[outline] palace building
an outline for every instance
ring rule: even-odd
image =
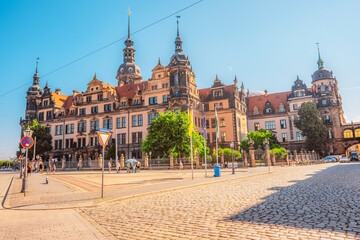
[[[52,92],[48,84],[42,89],[39,85],[38,67],[33,77],[33,85],[28,89],[25,119],[20,120],[22,127],[27,122],[36,118],[40,123],[46,127],[53,138],[53,150],[50,154],[53,158],[78,159],[80,155],[83,157],[85,166],[96,166],[96,159],[101,152],[97,132],[101,128],[109,129],[112,134],[112,140],[109,144],[114,143],[116,137],[120,154],[124,154],[125,158],[142,158],[141,146],[142,140],[146,137],[149,127],[153,120],[166,111],[187,111],[192,105],[194,128],[202,134],[203,114],[203,108],[206,113],[206,125],[208,129],[209,147],[215,149],[215,107],[217,107],[217,112],[220,123],[221,144],[227,147],[232,140],[238,150],[241,139],[247,135],[246,98],[243,84],[239,92],[236,77],[233,85],[223,85],[217,76],[210,88],[198,90],[195,81],[195,74],[190,63],[188,56],[183,53],[178,20],[177,24],[177,34],[175,40],[175,51],[167,65],[162,65],[160,59],[155,67],[149,80],[143,81],[140,68],[135,62],[135,55],[134,42],[131,38],[130,31],[130,15],[129,17],[128,34],[123,51],[123,63],[119,66],[116,76],[119,85],[113,86],[105,83],[95,75],[87,85],[86,91],[81,93],[75,90],[72,95],[64,95],[59,88]]]
[[[20,120],[21,126],[36,118],[40,124],[44,125],[52,136],[53,149],[49,156],[56,158],[63,157],[67,160],[76,160],[81,156],[84,160],[85,167],[97,166],[96,159],[101,152],[97,132],[101,128],[110,129],[112,136],[109,145],[117,141],[119,153],[128,158],[142,159],[141,145],[153,120],[166,111],[187,111],[192,105],[194,128],[202,134],[203,110],[205,110],[208,145],[211,150],[215,150],[215,107],[218,113],[220,132],[219,146],[228,147],[234,141],[235,149],[239,150],[241,140],[246,138],[247,132],[265,129],[272,131],[277,137],[282,146],[290,150],[298,150],[303,147],[304,137],[294,124],[298,108],[305,102],[312,101],[316,104],[328,129],[328,137],[326,153],[344,153],[347,148],[359,142],[360,136],[360,123],[346,123],[343,114],[341,98],[337,86],[337,81],[331,70],[325,69],[319,52],[318,68],[312,76],[312,86],[308,87],[298,76],[289,92],[267,93],[253,96],[245,92],[243,82],[239,89],[236,75],[232,85],[224,85],[217,75],[211,87],[204,89],[197,89],[194,72],[188,56],[183,53],[178,20],[174,52],[167,65],[163,65],[159,59],[149,80],[144,81],[142,77],[140,67],[136,65],[134,43],[130,34],[130,15],[128,25],[128,34],[123,51],[123,61],[116,72],[117,86],[113,86],[104,82],[95,74],[84,92],[73,90],[72,95],[62,94],[60,89],[51,90],[47,83],[42,90],[37,67],[33,79],[33,85],[27,90],[25,118]]]

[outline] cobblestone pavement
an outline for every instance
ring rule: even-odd
[[[92,208],[85,208],[81,210],[120,239],[360,239],[360,212],[359,208],[360,198],[360,164],[326,164],[300,167],[288,167],[277,170],[275,173],[184,189],[174,191],[142,196]]]
[[[79,213],[74,210],[58,210],[42,211],[28,210],[24,211],[4,209],[0,207],[0,240],[19,239],[42,239],[46,240],[53,239],[112,239],[115,237],[108,233],[105,229],[95,223],[91,223]],[[6,173],[0,173],[0,202],[2,202],[10,182],[12,176],[18,177],[18,174]]]

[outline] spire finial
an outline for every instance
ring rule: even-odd
[[[176,16],[177,18],[177,37],[179,37],[179,20],[180,16]]]
[[[36,73],[38,73],[38,64],[39,56],[36,61]]]
[[[97,79],[96,73],[95,72],[94,77],[93,79]]]
[[[318,63],[318,68],[320,69],[324,68],[323,64],[323,60],[321,59],[319,47],[319,43],[316,43],[318,51],[318,60],[317,65]]]
[[[130,11],[130,7],[128,10],[128,39],[130,39],[130,14],[133,12]]]
[[[161,65],[161,61],[159,56],[158,63],[158,65]]]
[[[46,88],[48,88],[48,81],[46,81]]]
[[[297,80],[299,80],[299,76],[297,74]]]

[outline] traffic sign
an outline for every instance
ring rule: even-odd
[[[18,158],[19,161],[22,160],[22,156],[21,154]]]
[[[98,131],[99,138],[101,143],[102,143],[103,147],[105,147],[106,146],[111,134],[110,135],[110,131],[109,133]]]
[[[25,148],[31,148],[33,146],[34,142],[33,138],[29,136],[26,136],[22,138],[21,141],[21,145]]]
[[[109,129],[101,128],[100,127],[99,132],[108,133],[110,133],[110,130]]]

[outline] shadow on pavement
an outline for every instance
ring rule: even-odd
[[[224,220],[250,222],[289,226],[298,228],[319,229],[342,232],[348,232],[354,234],[360,234],[360,211],[359,207],[360,199],[360,164],[340,164],[311,175],[308,179],[297,181],[290,181],[296,184],[286,187],[276,187],[269,190],[279,191],[262,199],[265,201],[256,205]]]

